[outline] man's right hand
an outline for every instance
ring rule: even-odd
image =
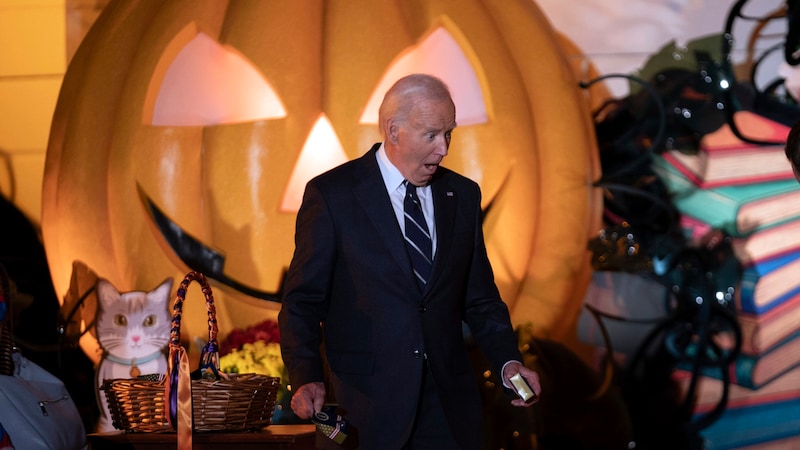
[[[325,400],[326,392],[323,382],[312,382],[300,386],[293,394],[291,402],[291,408],[298,417],[302,419],[309,419],[317,412],[321,410]]]

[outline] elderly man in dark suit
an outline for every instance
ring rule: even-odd
[[[538,396],[541,389],[537,373],[523,366],[507,308],[499,296],[484,244],[479,185],[440,165],[448,150],[456,120],[455,107],[446,84],[433,76],[412,74],[397,81],[386,94],[378,116],[384,140],[361,157],[322,174],[308,183],[297,219],[294,256],[285,280],[283,304],[279,316],[282,352],[294,390],[292,408],[299,417],[308,418],[321,409],[327,393],[322,360],[326,359],[330,369],[330,388],[351,426],[358,430],[360,448],[372,450],[409,449],[479,449],[483,447],[480,395],[463,336],[462,321],[508,387],[513,386],[509,378],[520,373]],[[531,404],[513,396],[512,405],[525,406]]]

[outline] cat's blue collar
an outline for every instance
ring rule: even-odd
[[[125,365],[143,364],[151,361],[156,359],[160,356],[165,356],[163,352],[160,350],[153,353],[143,357],[139,358],[121,358],[108,353],[105,356],[106,359],[113,362]]]

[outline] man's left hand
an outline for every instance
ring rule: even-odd
[[[503,381],[506,386],[511,386],[513,391],[513,385],[510,378],[518,373],[525,379],[534,392],[536,398],[529,402],[525,402],[522,398],[517,398],[511,401],[512,405],[520,407],[527,407],[539,401],[542,389],[541,386],[538,373],[528,368],[519,362],[513,361],[506,365],[503,372]]]

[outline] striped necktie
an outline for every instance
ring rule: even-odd
[[[419,197],[417,195],[415,186],[407,181],[404,181],[406,188],[404,203],[405,231],[405,239],[412,264],[415,276],[421,289],[424,290],[431,271],[432,263],[432,241],[423,212]]]

